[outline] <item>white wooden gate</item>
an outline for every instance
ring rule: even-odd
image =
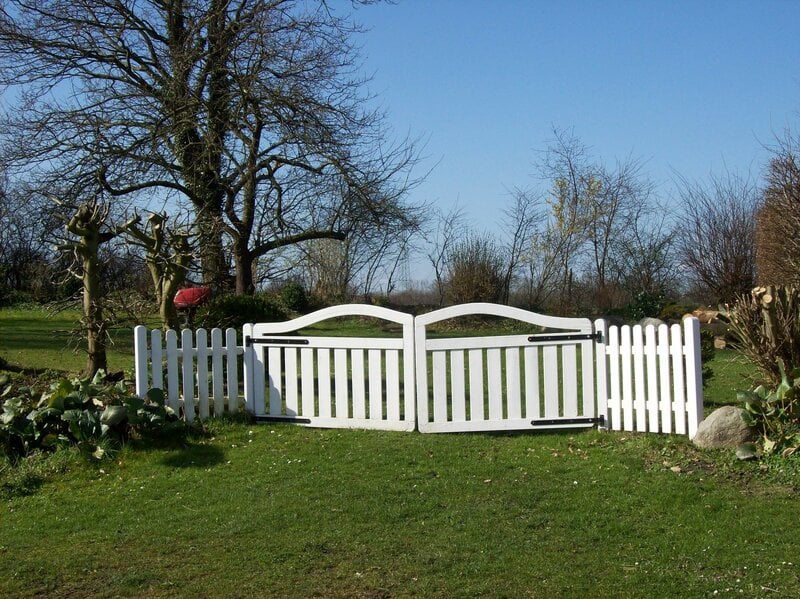
[[[415,427],[413,316],[381,307],[351,304],[326,308],[287,322],[247,325],[244,330],[245,360],[245,396],[248,410],[259,420],[280,420],[321,427],[364,428],[412,431]],[[380,318],[402,325],[402,337],[329,337],[296,335],[298,330],[328,319],[353,316]]]
[[[487,431],[593,426],[602,422],[595,410],[594,348],[595,332],[592,322],[586,318],[562,318],[542,315],[503,305],[477,303],[448,307],[415,318],[415,339],[417,382],[417,409],[418,427],[421,432]],[[490,315],[514,319],[532,325],[530,334],[478,337],[429,338],[428,326],[444,320],[471,315]]]

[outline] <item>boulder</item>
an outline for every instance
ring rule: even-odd
[[[656,318],[650,317],[646,317],[642,319],[637,323],[644,328],[648,326],[653,326],[657,328],[662,325],[666,324],[663,320]]]
[[[706,419],[701,422],[693,439],[694,444],[698,447],[704,449],[727,448],[735,448],[742,444],[753,440],[756,436],[755,431],[746,425],[742,418],[743,409],[735,406],[724,406],[711,413]]]

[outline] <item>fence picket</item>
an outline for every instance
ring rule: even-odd
[[[224,351],[222,337],[222,330],[214,327],[211,331],[211,370],[213,403],[215,416],[221,416],[224,412],[225,406],[224,383],[224,370],[223,365]]]
[[[236,333],[235,329],[229,328],[225,332],[225,364],[227,372],[227,391],[228,411],[234,414],[238,412],[239,408],[239,384],[238,380],[239,370],[238,357],[240,353],[239,349],[237,345]],[[244,349],[240,352],[244,354]]]
[[[479,349],[469,350],[469,374],[470,396],[470,412],[469,419],[473,421],[485,419],[484,397],[483,368],[483,351]]]
[[[703,398],[700,330],[699,321],[694,318],[684,320],[684,342],[686,362],[685,377],[687,384],[687,401],[688,435],[693,438],[703,414]]]
[[[451,391],[452,421],[462,422],[466,420],[466,401],[464,371],[465,369],[463,350],[452,350],[450,353],[451,375]]]
[[[363,350],[359,349],[350,349],[352,376],[352,414],[353,418],[360,419],[366,418],[366,395],[365,380],[364,357]]]
[[[330,418],[332,414],[332,409],[331,402],[332,398],[331,394],[330,363],[330,350],[326,348],[319,348],[317,355],[318,378],[319,388],[319,416],[323,418]]]
[[[539,354],[538,347],[530,346],[524,348],[525,378],[525,417],[530,420],[539,419],[541,414],[540,406],[539,379]]]
[[[183,397],[183,404],[184,416],[187,422],[192,423],[195,417],[195,411],[194,392],[195,388],[193,344],[192,341],[192,331],[188,329],[181,330],[181,347],[180,351],[181,363],[181,370]]]
[[[175,413],[179,413],[180,407],[179,403],[178,372],[178,351],[177,332],[173,330],[168,330],[165,335],[166,349],[167,381],[167,389],[168,403]]]
[[[284,350],[284,380],[285,402],[286,415],[291,416],[297,416],[299,412],[298,389],[297,354],[297,349],[293,347],[286,347]]]
[[[621,381],[622,385],[622,413],[624,430],[633,431],[634,427],[633,383],[632,376],[633,372],[632,361],[631,326],[623,325],[620,330]]]
[[[382,351],[378,349],[370,349],[367,354],[368,358],[368,371],[369,383],[368,387],[369,401],[369,418],[372,420],[381,420],[384,418],[383,411],[383,396],[384,398],[382,375],[383,368],[382,361]]]
[[[559,415],[559,392],[558,369],[558,348],[555,346],[547,346],[542,349],[544,368],[544,418],[557,418]]]
[[[605,320],[600,319],[595,321],[594,325],[599,337],[595,339],[594,347],[594,351],[596,363],[596,414],[608,419],[608,358],[607,351],[609,347],[608,327]],[[610,424],[606,422],[607,428]]]
[[[634,394],[634,403],[636,426],[636,430],[644,432],[647,431],[647,411],[645,390],[644,369],[644,348],[643,331],[642,326],[637,324],[631,329],[632,339],[631,353],[633,358]]]
[[[656,331],[655,326],[649,325],[644,329],[645,335],[644,347],[647,394],[648,430],[651,432],[659,432],[661,429],[659,421],[659,408],[658,385]]]
[[[408,419],[408,414],[401,415],[400,410],[400,354],[398,350],[386,350],[386,384],[387,412],[387,420],[394,422],[401,420],[401,416]]]
[[[566,417],[573,418],[578,416],[577,357],[576,345],[566,345],[561,348],[562,372],[563,415]]]
[[[506,381],[507,417],[510,419],[518,419],[522,417],[520,388],[521,390],[520,371],[519,348],[508,348],[505,350],[506,364]]]
[[[209,351],[208,353],[207,333],[205,329],[201,328],[196,331],[196,347],[195,351],[196,359],[197,399],[198,417],[203,420],[209,418],[209,388],[208,365]]]
[[[336,418],[343,419],[349,417],[349,401],[348,378],[347,349],[334,349],[334,380],[335,412]]]
[[[486,360],[488,391],[488,411],[490,420],[499,420],[503,418],[502,369],[501,360],[501,350],[496,348],[488,349]]]
[[[620,377],[621,371],[620,334],[620,328],[613,326],[608,329],[608,378],[609,382],[608,399],[608,403],[610,407],[611,421],[611,428],[614,430],[622,430],[622,400],[621,381]]]
[[[447,421],[447,386],[446,353],[443,351],[435,351],[432,356],[433,399],[433,418],[434,422],[443,422]]]
[[[300,350],[301,358],[301,385],[302,407],[302,417],[308,418],[319,415],[314,408],[314,400],[315,396],[314,389],[314,350],[310,348],[303,348]]]
[[[681,329],[681,325],[675,324],[670,327],[670,352],[673,376],[672,381],[672,387],[674,394],[673,414],[675,418],[675,432],[678,434],[686,434],[687,430],[686,421],[686,404],[684,383],[684,356]]]

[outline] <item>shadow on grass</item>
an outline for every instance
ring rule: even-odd
[[[226,459],[226,455],[223,449],[217,446],[195,444],[197,445],[190,445],[165,456],[160,460],[161,464],[173,468],[206,468],[224,463]]]

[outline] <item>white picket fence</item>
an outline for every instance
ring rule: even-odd
[[[477,304],[447,308],[415,318],[392,310],[361,305],[337,306],[284,323],[245,326],[241,344],[234,329],[205,331],[150,331],[141,326],[135,328],[136,392],[142,397],[151,386],[166,390],[168,404],[190,421],[245,409],[259,418],[288,420],[313,426],[343,426],[433,432],[483,430],[511,430],[597,425],[616,430],[683,434],[693,437],[703,416],[699,321],[689,317],[680,325],[653,327],[608,326],[604,320],[560,319],[493,304]],[[425,328],[432,323],[468,314],[492,314],[567,333],[428,339]],[[298,337],[296,331],[320,320],[348,315],[371,316],[402,324],[401,338]]]

